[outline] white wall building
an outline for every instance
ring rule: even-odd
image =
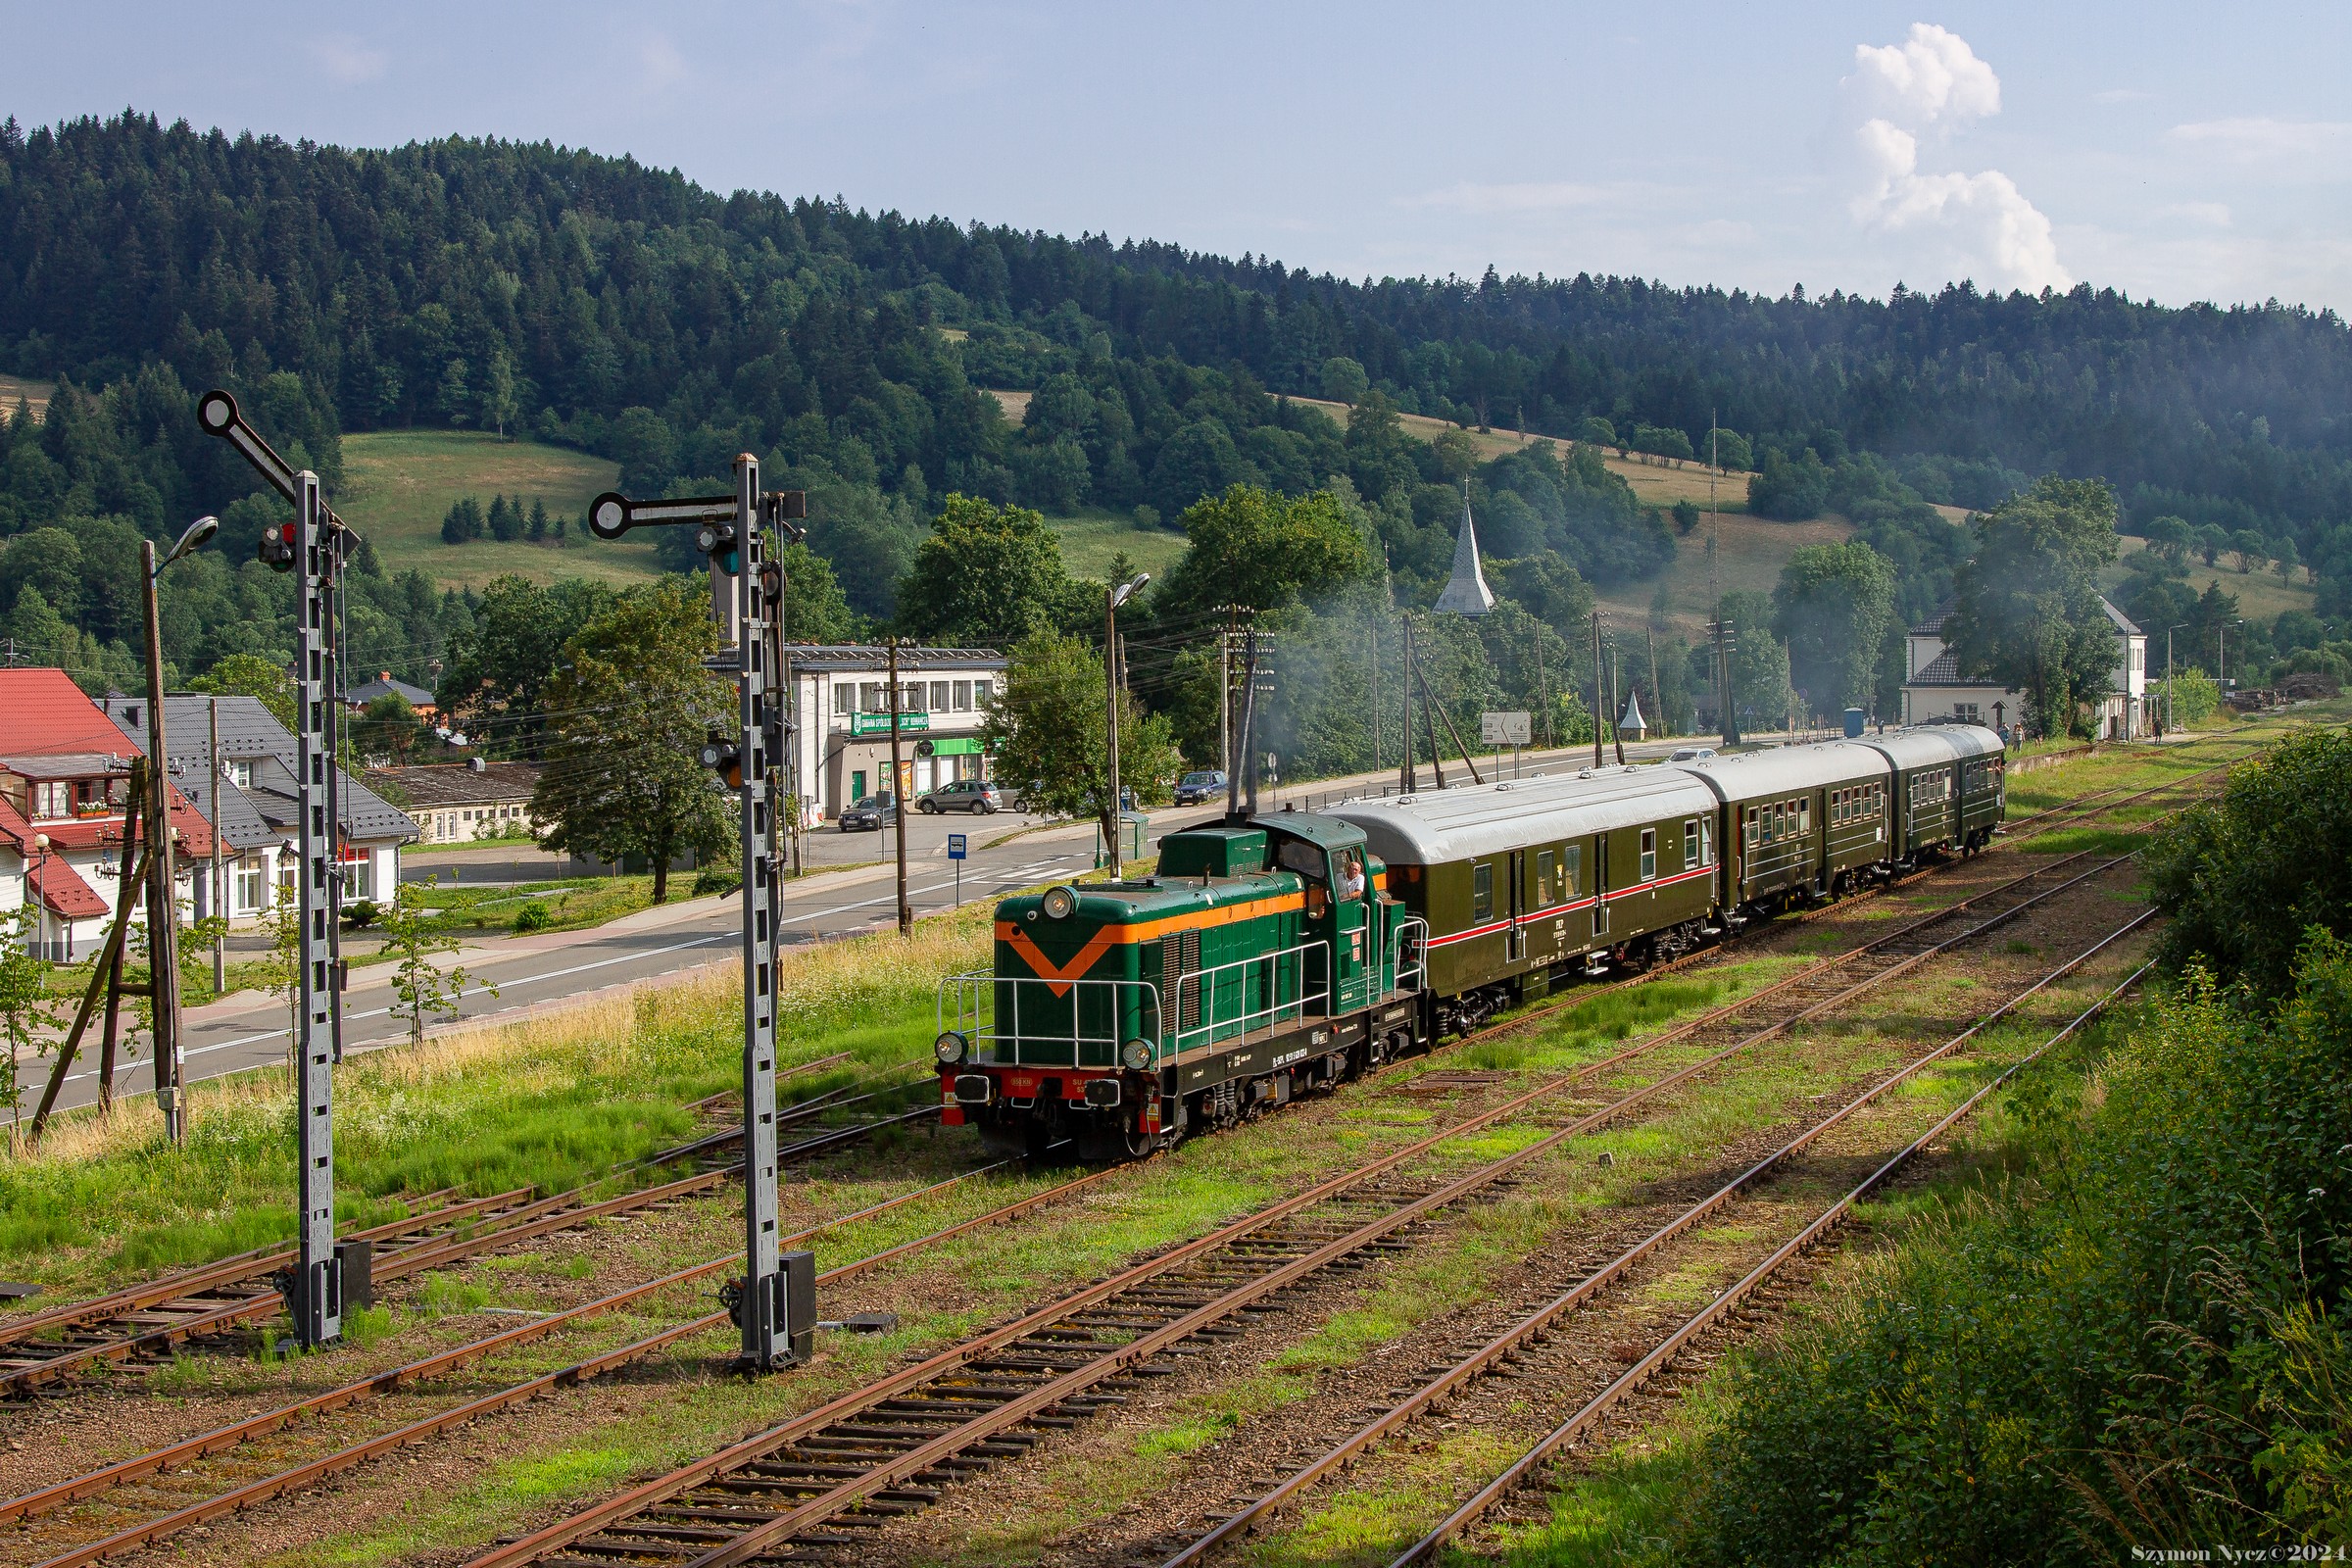
[[[1942,633],[1954,607],[1949,601],[1907,634],[1906,679],[1902,687],[1902,722],[1907,724],[1944,718],[2003,726],[2012,732],[2028,716],[2021,694],[1979,678],[1962,676]],[[2109,678],[2110,691],[2099,708],[2098,732],[2102,739],[2126,740],[2141,738],[2145,733],[2146,635],[2103,596],[2099,601],[2115,632],[2116,662]]]
[[[788,645],[785,650],[792,715],[799,724],[792,760],[796,789],[802,798],[804,825],[814,826],[838,816],[844,806],[890,787],[889,650],[867,645]],[[899,651],[901,781],[911,799],[956,779],[989,776],[980,737],[987,708],[1001,688],[1006,661],[993,650],[902,647]]]
[[[529,808],[542,769],[537,763],[499,762],[477,758],[459,763],[438,763],[368,769],[367,778],[406,810],[424,845],[469,844],[478,840],[536,836],[539,827]]]

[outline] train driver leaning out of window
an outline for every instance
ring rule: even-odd
[[[1361,899],[1365,892],[1365,875],[1361,856],[1352,851],[1343,851],[1338,857],[1338,879],[1339,897],[1344,900]]]

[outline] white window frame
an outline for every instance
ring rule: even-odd
[[[1647,883],[1655,881],[1657,874],[1657,830],[1653,827],[1643,827],[1640,834],[1640,855],[1641,882]]]

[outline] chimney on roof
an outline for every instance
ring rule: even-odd
[[[379,671],[379,680],[389,683],[391,678],[388,669],[384,671]]]
[[[487,760],[479,756],[468,759],[466,765],[469,770],[475,773],[485,773],[487,768]]]

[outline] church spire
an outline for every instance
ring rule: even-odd
[[[1467,477],[1463,483],[1463,509],[1450,576],[1435,607],[1438,612],[1450,612],[1469,616],[1482,616],[1492,612],[1494,597],[1484,576],[1469,500]]]

